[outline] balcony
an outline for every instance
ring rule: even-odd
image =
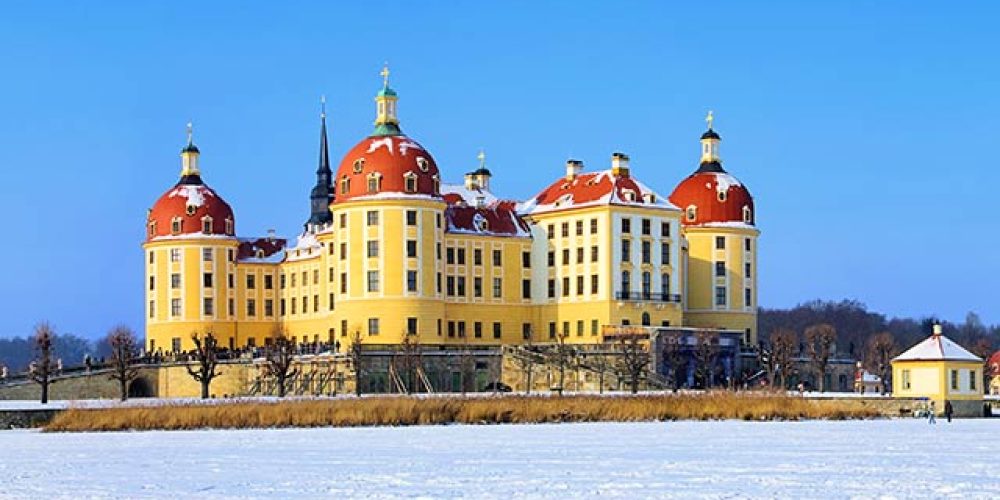
[[[620,301],[638,301],[649,302],[672,303],[681,303],[681,294],[668,294],[649,292],[616,292],[616,299]]]

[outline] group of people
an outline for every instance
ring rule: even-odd
[[[944,406],[944,415],[949,423],[951,422],[953,413],[953,406],[950,400],[946,400]],[[928,424],[936,424],[936,413],[935,402],[931,400],[928,415]]]

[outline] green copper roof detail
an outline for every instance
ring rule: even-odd
[[[381,89],[377,94],[378,97],[395,97],[397,96],[396,92],[392,89],[386,86]]]
[[[384,123],[376,126],[373,136],[391,136],[402,135],[401,130],[398,125],[391,123]]]

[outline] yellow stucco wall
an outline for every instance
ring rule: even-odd
[[[984,391],[982,375],[983,364],[976,362],[941,361],[894,361],[892,365],[893,373],[893,395],[901,397],[926,397],[932,399],[941,407],[945,400],[962,401],[982,400]],[[956,377],[954,387],[952,381],[953,373]]]

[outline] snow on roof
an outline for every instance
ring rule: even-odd
[[[282,262],[285,257],[285,248],[287,241],[281,238],[264,237],[262,238],[240,238],[237,256],[238,262],[245,263],[263,263],[274,264]]]
[[[205,203],[205,195],[215,197],[214,193],[204,185],[198,185],[187,184],[178,186],[169,193],[168,197],[182,197],[187,199],[186,205],[196,207],[200,207]]]
[[[670,210],[679,210],[677,207],[632,176],[615,175],[608,169],[604,171],[581,173],[571,180],[559,179],[530,200],[521,203],[516,207],[519,213],[527,215],[585,207],[607,205],[631,205]]]
[[[488,191],[479,188],[469,189],[463,184],[458,184],[442,183],[440,187],[440,194],[451,204],[456,204],[459,200],[468,205],[472,206],[476,205],[477,198],[482,197],[485,205],[491,205],[500,201],[495,195]],[[457,195],[457,198],[447,195]]]
[[[894,361],[939,360],[984,362],[983,360],[968,351],[952,340],[942,335],[932,335],[892,360]]]
[[[315,233],[307,231],[299,235],[294,246],[287,248],[285,252],[287,261],[294,261],[306,259],[317,256],[321,253],[322,247],[318,241]]]
[[[498,202],[485,207],[450,205],[446,210],[447,232],[451,233],[474,234],[492,236],[530,237],[530,229],[528,225],[515,211],[513,202]]]

